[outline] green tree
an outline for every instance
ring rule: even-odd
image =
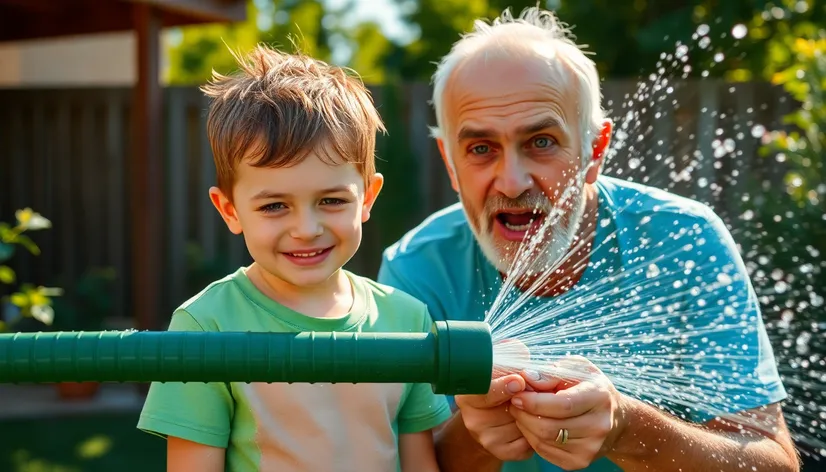
[[[385,84],[393,74],[393,68],[390,61],[392,55],[397,49],[393,43],[385,37],[379,25],[373,22],[366,22],[357,25],[347,34],[351,49],[354,51],[349,60],[347,65],[356,71],[368,85],[378,85]]]
[[[234,23],[199,25],[181,28],[169,35],[167,51],[169,60],[167,82],[174,85],[202,84],[209,79],[213,69],[222,73],[228,73],[236,69],[236,64],[230,50],[238,51],[242,53],[249,51],[258,43],[264,43],[293,52],[295,45],[310,56],[329,61],[331,52],[329,41],[330,29],[324,27],[324,17],[329,13],[321,0],[249,0],[246,20]]]
[[[734,48],[736,52],[725,65],[725,78],[734,81],[763,80],[772,80],[775,74],[795,63],[796,59],[795,44],[799,38],[814,39],[825,37],[826,31],[821,25],[826,24],[826,2],[815,0],[781,0],[775,4],[769,3],[760,9],[755,9],[750,19],[744,24],[747,34]]]
[[[690,76],[713,76],[745,79],[770,76],[770,64],[778,62],[779,56],[790,57],[789,38],[813,29],[815,24],[826,22],[826,3],[813,0],[677,0],[669,2],[657,2],[649,0],[550,0],[541,5],[555,11],[560,19],[571,26],[578,43],[587,45],[602,76],[616,78],[636,78],[657,70],[661,54],[674,54],[679,43],[688,47],[689,52],[687,65],[691,68]],[[463,32],[470,31],[474,18],[493,18],[509,6],[514,14],[537,4],[536,0],[416,0],[414,9],[403,18],[420,32],[418,39],[407,45],[399,45],[405,55],[400,66],[401,74],[412,79],[427,80],[433,72],[434,65],[450,48]],[[736,25],[746,26],[747,36],[741,38],[731,32]],[[410,0],[396,0],[401,6]]]

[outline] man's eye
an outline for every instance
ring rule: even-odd
[[[550,146],[553,145],[553,141],[549,138],[545,137],[539,137],[534,140],[534,143],[535,147],[541,148],[545,148]]]
[[[471,148],[471,152],[475,154],[485,154],[489,152],[490,152],[490,148],[488,145],[482,144],[481,145],[473,146],[475,147]]]

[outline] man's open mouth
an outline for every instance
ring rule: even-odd
[[[531,226],[541,221],[545,217],[544,213],[538,210],[519,210],[517,211],[506,211],[500,212],[495,215],[495,217],[508,231],[523,232],[529,230]]]

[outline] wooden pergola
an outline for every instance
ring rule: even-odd
[[[132,312],[137,329],[159,329],[158,314],[161,304],[161,285],[163,281],[163,220],[164,198],[163,191],[164,171],[162,93],[159,81],[160,63],[160,33],[163,28],[207,23],[244,21],[247,12],[245,0],[0,0],[0,42],[71,36],[110,32],[134,31],[136,35],[137,78],[134,89],[133,114],[133,133],[135,146],[132,150],[129,168],[131,234]]]

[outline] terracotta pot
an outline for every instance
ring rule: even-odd
[[[92,398],[98,393],[101,384],[97,382],[62,382],[56,384],[59,395],[61,399],[70,400],[80,400]]]

